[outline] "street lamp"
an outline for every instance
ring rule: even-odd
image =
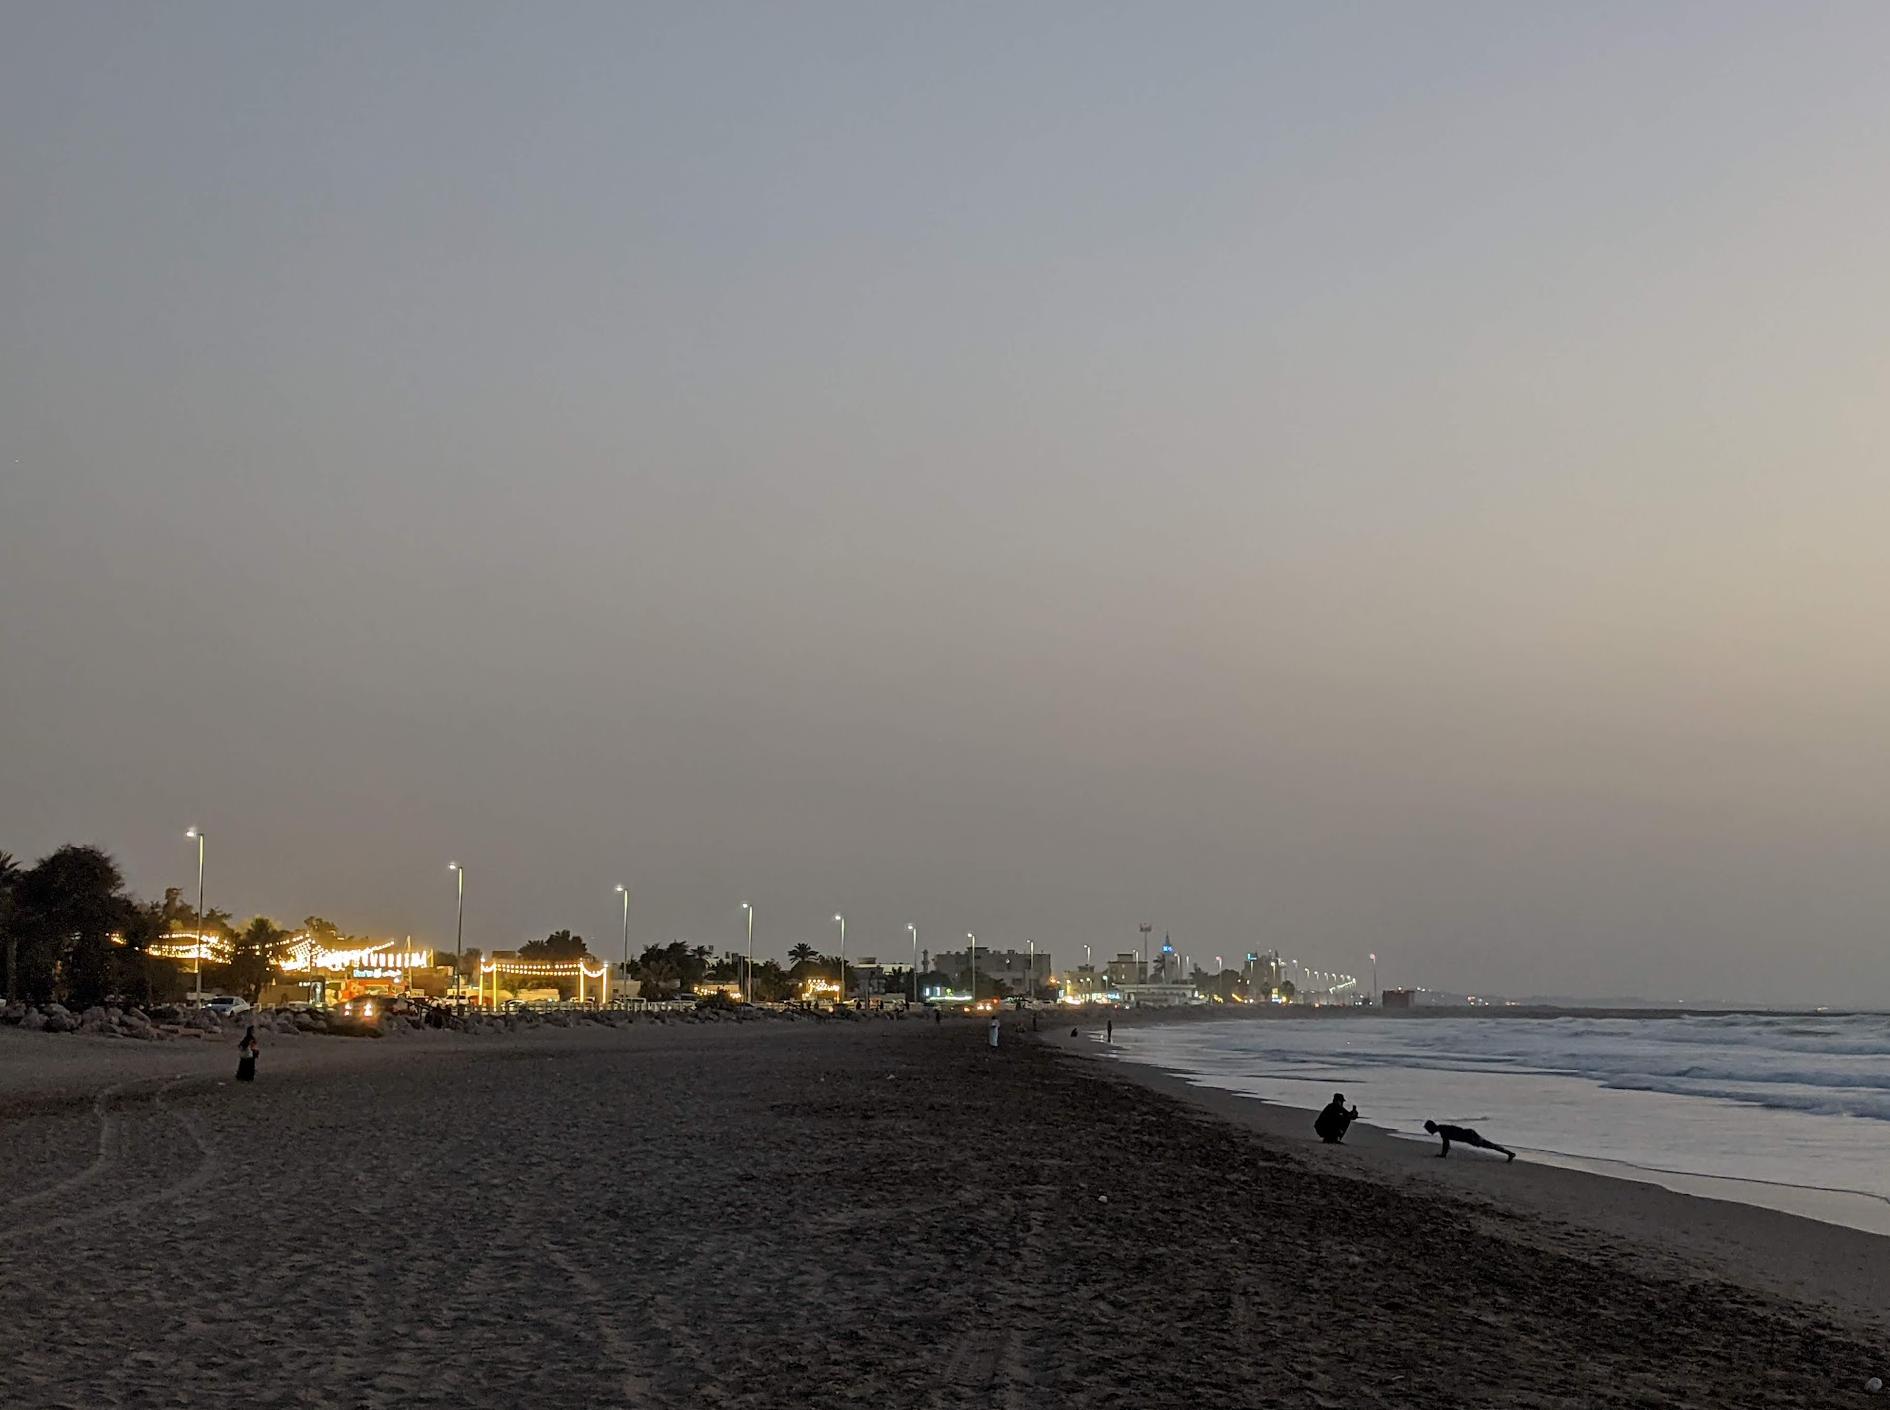
[[[1372,1001],[1375,1006],[1378,1002],[1378,958],[1375,952],[1368,955],[1372,965]]]
[[[746,986],[746,1002],[752,1005],[753,1001],[752,982],[752,943],[754,914],[752,905],[744,901],[741,905],[746,917],[746,944],[747,948],[745,964]]]
[[[457,875],[457,900],[455,966],[455,994],[463,1006],[463,979],[462,975],[463,953],[463,925],[464,869],[455,861],[449,863],[449,869]]]
[[[1029,998],[1033,1004],[1036,1000],[1036,991],[1037,987],[1035,975],[1034,944],[1034,938],[1027,940],[1029,955],[1029,978],[1028,982]]]
[[[194,999],[200,1004],[202,999],[201,965],[206,933],[204,905],[205,835],[203,829],[193,826],[187,829],[186,837],[198,841],[198,898],[197,917],[198,929],[197,942],[194,948]],[[13,977],[9,972],[9,983]]]
[[[840,953],[839,978],[840,1002],[844,1004],[847,994],[845,971],[846,948],[845,941],[846,928],[844,915],[836,912],[834,919],[839,924]]]
[[[917,966],[918,954],[917,931],[916,924],[909,922],[906,926],[911,935],[912,948],[911,981],[910,979],[911,1002],[916,1005],[918,998],[918,977]]]
[[[967,939],[969,943],[970,975],[970,995],[971,1003],[975,1008],[976,1000],[976,937],[974,933],[967,932]]]
[[[617,884],[614,890],[622,896],[622,931],[625,974],[627,979],[630,962],[629,917],[630,890],[625,884]]]

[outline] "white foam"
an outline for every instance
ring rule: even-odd
[[[1884,1157],[1890,1119],[1890,1015],[1643,1018],[1249,1020],[1117,1030],[1121,1055],[1157,1063],[1204,1083],[1296,1105],[1319,1105],[1332,1090],[1344,1090],[1373,1123],[1419,1133],[1426,1118],[1475,1124],[1504,1145],[1657,1173],[1664,1183],[1679,1179],[1729,1182],[1731,1197],[1789,1208],[1767,1190],[1850,1192],[1879,1209],[1890,1196],[1890,1164]],[[1881,1216],[1866,1212],[1837,1220],[1875,1227]]]

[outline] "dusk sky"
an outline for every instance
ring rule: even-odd
[[[354,5],[13,3],[0,20],[0,845],[29,860],[68,840],[107,846],[141,894],[195,882],[188,824],[208,829],[211,904],[452,945],[454,858],[467,865],[467,943],[493,949],[569,926],[616,953],[618,881],[634,886],[633,938],[734,944],[751,899],[759,954],[831,939],[840,908],[853,954],[903,955],[908,920],[928,946],[1134,949],[1144,919],[1201,962],[1258,948],[1453,989],[1890,1004],[1890,181],[1890,7],[1861,5]]]

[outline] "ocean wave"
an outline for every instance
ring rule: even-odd
[[[1728,1102],[1774,1110],[1793,1111],[1822,1116],[1842,1116],[1890,1122],[1890,1090],[1834,1087],[1793,1091],[1647,1076],[1623,1075],[1599,1084],[1609,1090],[1644,1091]]]
[[[1238,1068],[1293,1081],[1345,1071],[1407,1071],[1570,1078],[1613,1090],[1640,1090],[1813,1113],[1890,1120],[1890,1018],[1875,1015],[1817,1019],[1795,1016],[1736,1015],[1648,1019],[1487,1019],[1307,1026],[1258,1031],[1250,1024],[1213,1025],[1166,1044],[1177,1058],[1204,1071]]]

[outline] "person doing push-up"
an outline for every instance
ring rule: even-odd
[[[1438,1135],[1442,1141],[1442,1148],[1438,1153],[1439,1158],[1447,1157],[1453,1141],[1469,1147],[1493,1150],[1502,1153],[1512,1162],[1516,1153],[1484,1138],[1474,1129],[1436,1123],[1428,1119],[1424,1125],[1427,1132]]]

